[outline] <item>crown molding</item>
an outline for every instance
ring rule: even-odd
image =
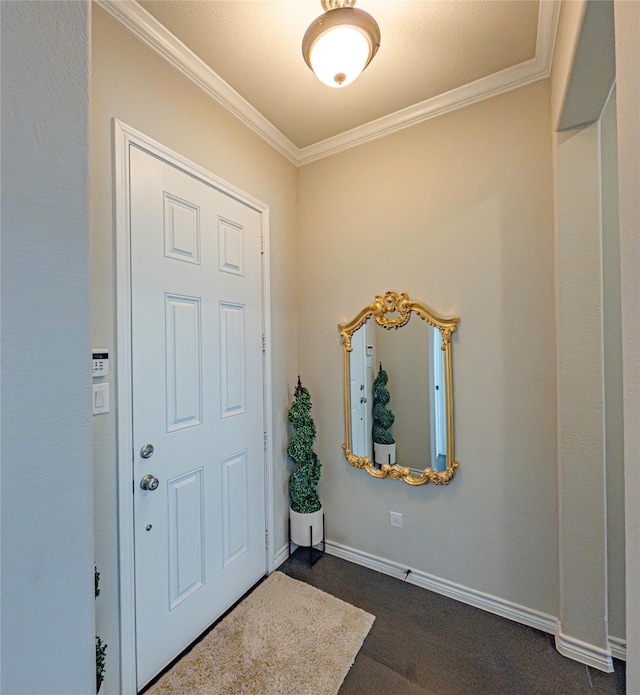
[[[134,0],[95,0],[96,4],[146,45],[177,69],[212,98],[227,109],[291,162],[298,166],[326,157],[477,102],[549,77],[553,57],[561,0],[540,0],[535,58],[529,60],[468,84],[303,148],[299,148],[189,49]]]
[[[538,21],[538,25],[536,47],[536,57],[544,67],[546,73],[545,77],[550,77],[556,40],[561,4],[561,0],[540,0]]]
[[[177,69],[203,91],[228,110],[269,144],[293,163],[298,164],[299,149],[269,121],[176,37],[134,0],[94,0],[97,5],[129,31],[144,44]]]
[[[298,165],[307,163],[384,136],[427,120],[467,106],[490,97],[499,95],[542,79],[548,78],[550,74],[560,9],[560,0],[540,0],[535,58],[529,60],[480,79],[378,119],[352,129],[299,150]]]
[[[540,67],[536,58],[530,60],[424,101],[301,149],[299,153],[299,164],[305,164],[350,148],[382,137],[432,118],[442,115],[526,85],[548,76]]]

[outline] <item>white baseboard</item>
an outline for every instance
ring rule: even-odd
[[[341,544],[327,539],[326,546],[327,553],[354,563],[406,581],[434,592],[553,635],[556,637],[556,648],[563,655],[602,671],[609,672],[613,670],[611,653],[601,648],[580,641],[562,634],[557,617],[470,588],[429,574],[424,572]],[[611,652],[618,658],[626,658],[626,646],[623,640],[610,638]],[[406,576],[407,569],[411,569],[410,573]]]
[[[587,665],[604,672],[613,672],[613,663],[610,651],[595,646],[584,642],[575,638],[564,635],[559,627],[555,639],[556,649],[563,655],[574,660]]]
[[[274,569],[276,569],[284,562],[288,559],[289,555],[289,547],[287,543],[281,547],[281,549],[276,552],[274,556]]]
[[[551,615],[545,614],[464,586],[447,580],[442,579],[413,568],[405,581],[465,603],[551,634],[556,634],[557,628],[557,619]],[[368,554],[331,541],[327,541],[325,552],[398,578],[405,579],[405,574],[408,567],[391,561]]]
[[[626,661],[627,655],[626,644],[626,640],[618,637],[609,636],[609,644],[611,651],[613,657],[621,660]]]

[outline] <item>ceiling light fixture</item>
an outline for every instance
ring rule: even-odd
[[[353,7],[357,0],[320,0],[326,12],[314,20],[305,33],[302,44],[302,52],[306,63],[323,83],[334,88],[344,87],[354,81],[367,66],[375,55],[380,45],[380,31],[378,25],[371,15]]]

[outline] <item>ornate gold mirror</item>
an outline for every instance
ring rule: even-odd
[[[454,456],[454,423],[451,336],[456,330],[459,318],[445,318],[436,314],[425,305],[409,299],[408,295],[389,291],[364,309],[349,323],[338,325],[343,344],[345,442],[342,447],[349,464],[379,478],[399,479],[411,485],[435,484],[445,485],[451,482],[458,466]]]

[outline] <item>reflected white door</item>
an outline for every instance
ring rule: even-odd
[[[350,354],[350,391],[352,442],[352,452],[361,457],[368,455],[367,440],[371,438],[371,434],[368,430],[368,421],[367,412],[368,400],[366,394],[365,380],[366,372],[366,350],[365,331],[361,329],[353,333],[351,341],[352,350]]]
[[[430,330],[432,346],[432,379],[433,389],[432,407],[432,420],[434,427],[432,433],[435,454],[432,469],[439,471],[446,471],[446,457],[447,453],[446,442],[446,399],[444,375],[444,353],[442,349],[442,340],[441,333],[435,328]]]
[[[375,355],[375,323],[372,321],[368,321],[361,330],[364,330],[364,396],[366,400],[366,405],[363,412],[364,420],[363,426],[365,439],[365,455],[373,462],[374,458],[373,453],[373,444],[372,429],[373,419],[372,415],[373,399],[373,390]]]
[[[138,688],[142,687],[264,575],[266,571],[260,214],[248,206],[147,153],[132,146],[130,165],[132,312],[133,463],[137,672]],[[143,490],[139,483],[147,474],[160,481],[156,490]],[[154,453],[147,459],[141,453],[144,444],[152,444]]]

